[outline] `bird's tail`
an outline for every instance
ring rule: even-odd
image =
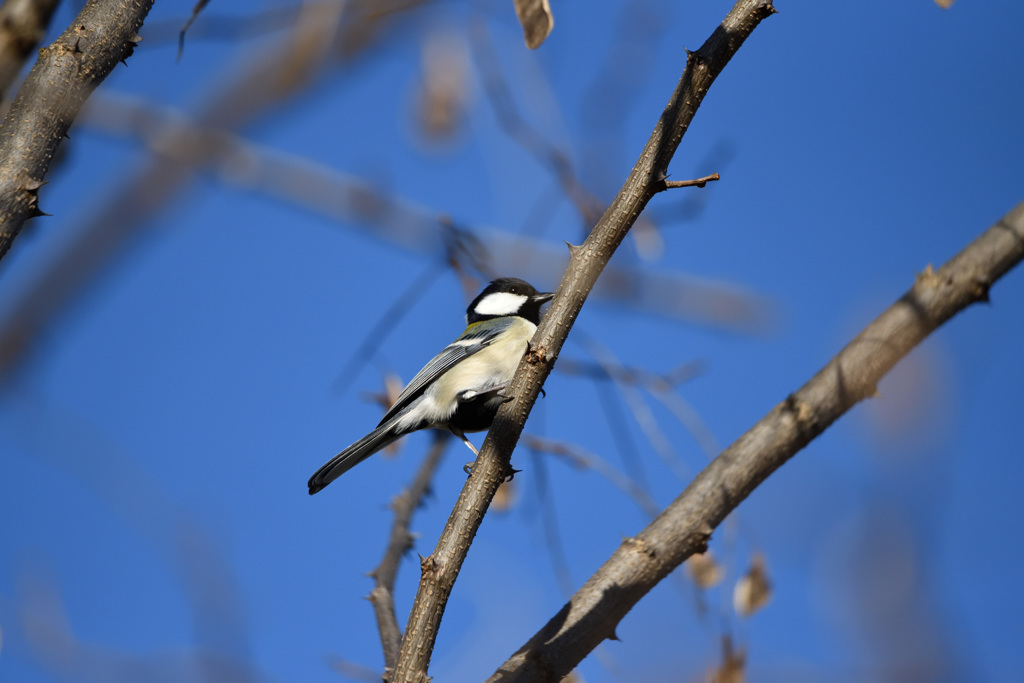
[[[344,473],[370,456],[389,445],[402,436],[405,432],[395,432],[393,421],[382,425],[335,456],[315,472],[308,482],[309,494],[314,495]]]

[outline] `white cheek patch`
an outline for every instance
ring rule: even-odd
[[[474,312],[480,315],[491,316],[496,316],[511,315],[517,312],[522,305],[527,301],[528,296],[509,293],[507,292],[497,292],[487,296],[476,305]]]

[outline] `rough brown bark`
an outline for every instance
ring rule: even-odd
[[[118,63],[128,58],[139,40],[137,33],[152,5],[152,0],[89,0],[70,27],[51,45],[40,50],[39,57],[14,101],[0,129],[0,260],[4,256],[26,220],[43,214],[38,205],[38,192],[58,148],[86,99]]]

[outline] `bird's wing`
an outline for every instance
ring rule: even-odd
[[[511,318],[498,318],[471,324],[462,335],[438,354],[419,371],[404,389],[380,422],[380,426],[399,413],[421,394],[436,379],[455,365],[490,345],[494,340],[514,322]]]

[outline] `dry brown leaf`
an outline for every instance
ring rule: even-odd
[[[514,480],[507,480],[500,485],[492,502],[491,509],[497,512],[504,512],[510,509],[514,505],[517,498],[517,486]]]
[[[943,8],[943,9],[947,9],[953,4],[954,0],[935,0],[936,4]]]
[[[524,38],[529,49],[536,49],[541,45],[550,33],[553,27],[553,17],[548,0],[514,0],[517,15],[524,30]]]
[[[733,598],[734,608],[737,613],[744,617],[748,617],[765,606],[770,600],[772,596],[770,583],[765,565],[763,556],[758,553],[752,558],[750,570],[736,583]]]
[[[373,396],[383,407],[386,411],[395,403],[404,386],[400,378],[395,373],[388,373],[384,378],[384,391]],[[383,452],[386,457],[394,457],[400,450],[399,441],[388,445]]]
[[[745,649],[741,648],[734,651],[731,639],[728,635],[723,636],[722,649],[723,660],[720,666],[709,672],[705,679],[709,683],[743,683],[745,679]]]
[[[420,130],[425,138],[442,140],[452,137],[463,117],[468,98],[469,62],[466,50],[455,33],[439,30],[427,38],[422,48],[422,69],[423,75],[418,96],[417,109]]]
[[[685,563],[685,569],[687,574],[698,587],[705,590],[711,588],[720,583],[724,576],[724,570],[716,560],[712,552],[708,550],[704,554],[691,556]]]

